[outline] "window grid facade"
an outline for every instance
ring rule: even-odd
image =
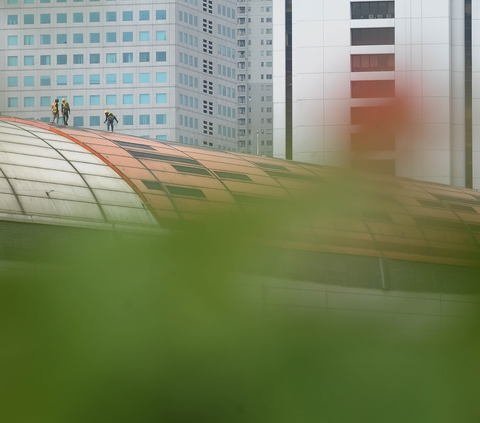
[[[198,105],[208,98],[211,123],[208,136],[216,138],[210,147],[236,150],[237,121],[234,114],[217,114],[218,101],[213,81],[208,81],[204,93],[202,64],[207,60],[207,75],[213,76],[218,65],[225,69],[223,85],[233,94],[236,89],[235,59],[236,41],[236,1],[223,1],[229,14],[215,14],[213,1],[194,0],[179,3],[178,7],[182,12],[182,18],[166,4],[158,3],[152,8],[135,4],[122,4],[118,2],[63,2],[52,9],[52,3],[44,3],[36,0],[30,10],[1,4],[0,10],[5,17],[0,26],[7,34],[2,54],[6,57],[6,75],[0,83],[1,99],[0,111],[11,115],[47,120],[50,116],[51,99],[57,97],[69,99],[74,117],[72,124],[76,126],[100,126],[103,122],[102,116],[105,109],[111,108],[121,123],[115,130],[149,137],[153,139],[192,140],[196,144],[203,145],[202,108]],[[214,47],[218,39],[228,50],[228,56],[215,57]],[[232,96],[221,100],[232,110],[237,99]],[[181,64],[172,52],[176,50],[180,46],[185,55]],[[188,116],[188,125],[179,126],[179,115]],[[184,104],[179,104],[178,90],[183,90],[186,100]],[[215,33],[218,26],[229,29],[219,35]],[[223,127],[220,135],[212,129],[219,124]],[[171,35],[181,33],[183,38]],[[207,52],[201,51],[204,43]],[[180,81],[180,73],[186,76]],[[122,126],[125,115],[126,127]]]

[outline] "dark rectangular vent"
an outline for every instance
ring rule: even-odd
[[[372,220],[378,220],[388,222],[393,222],[392,218],[386,213],[379,212],[365,211],[361,211],[362,215],[367,219]]]
[[[215,171],[215,173],[219,178],[228,179],[232,179],[246,181],[252,181],[248,176],[244,174],[240,174],[227,172]]]
[[[444,195],[434,195],[437,199],[445,201],[451,201],[480,206],[480,201],[472,199],[456,197],[452,196]]]
[[[202,190],[198,189],[180,187],[176,186],[165,186],[172,195],[177,195],[188,196],[198,198],[206,198],[206,197]]]
[[[476,210],[472,207],[464,205],[454,204],[448,203],[449,206],[452,210],[459,211],[471,212],[476,213]]]
[[[179,172],[183,173],[187,173],[199,175],[211,176],[209,172],[204,168],[190,167],[178,165],[172,165],[172,167],[176,169]]]
[[[441,220],[434,219],[421,217],[412,217],[419,225],[425,226],[445,228],[448,229],[465,230],[465,224],[461,222]]]
[[[261,168],[275,169],[278,170],[289,171],[287,172],[291,171],[285,167],[280,166],[276,165],[269,164],[263,163],[252,163]]]
[[[156,154],[137,151],[127,150],[131,155],[137,158],[142,159],[150,159],[163,161],[185,163],[195,165],[200,165],[200,163],[196,160],[184,157],[173,156],[169,156],[161,154]]]
[[[285,173],[272,171],[268,170],[264,170],[268,175],[274,178],[284,178],[289,179],[306,181],[319,182],[324,182],[324,179],[320,177],[312,175],[295,174],[291,173]]]
[[[470,230],[476,232],[480,232],[480,225],[478,224],[469,224],[467,225]]]
[[[441,208],[446,209],[446,206],[442,203],[437,202],[428,200],[417,199],[417,202],[423,206],[437,208]]]
[[[149,189],[155,190],[159,190],[164,191],[163,187],[159,182],[153,181],[148,181],[142,180],[142,183]]]
[[[135,148],[151,150],[155,151],[155,149],[149,145],[132,143],[128,142],[120,141],[115,141],[116,144],[122,147],[131,148]]]
[[[269,197],[253,196],[249,195],[232,193],[233,196],[238,203],[242,203],[258,205],[266,206],[268,205],[272,206],[276,206],[280,203],[285,201],[282,199]]]

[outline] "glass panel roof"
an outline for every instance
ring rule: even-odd
[[[480,194],[470,190],[408,179],[356,173],[348,170],[249,155],[119,134],[9,118],[0,118],[0,174],[1,212],[13,215],[20,214],[53,219],[97,223],[149,226],[168,226],[184,220],[198,220],[218,213],[228,216],[255,216],[263,207],[274,218],[292,206],[297,212],[283,233],[276,234],[272,240],[286,247],[338,252],[424,261],[457,260],[480,262]]]

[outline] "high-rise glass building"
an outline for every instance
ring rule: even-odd
[[[102,127],[105,110],[112,111],[120,121],[116,130],[141,136],[229,150],[237,149],[236,20],[236,2],[227,0],[214,3],[210,0],[135,1],[131,0],[4,0],[0,6],[0,68],[3,74],[0,80],[0,113],[8,115],[49,121],[51,117],[51,105],[55,98],[66,98],[71,108],[70,125],[94,128]]]
[[[479,18],[477,3],[467,0],[368,1],[330,0],[309,1],[303,0],[274,0],[274,156],[334,166],[350,167],[441,183],[480,188],[480,139],[478,109],[480,69],[474,53],[480,48],[475,25]],[[399,97],[406,99],[403,106],[412,121],[399,133],[390,115],[381,108]],[[373,120],[384,132],[374,139],[363,136],[364,130]]]
[[[239,81],[238,92],[238,106],[239,150],[249,153],[269,156],[273,155],[273,24],[273,6],[271,1],[257,0],[238,0],[238,77]]]

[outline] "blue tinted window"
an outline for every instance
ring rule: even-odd
[[[125,42],[129,42],[133,41],[133,32],[123,32],[123,41]]]
[[[150,104],[150,94],[140,94],[139,97],[139,104]]]
[[[83,13],[73,13],[73,22],[75,23],[79,23],[83,22]]]
[[[157,135],[156,138],[158,140],[167,140],[167,136],[165,135]]]
[[[114,11],[108,11],[110,12],[106,12],[106,21],[109,22],[115,22],[116,20],[116,12]]]
[[[150,53],[148,52],[140,52],[139,55],[139,62],[149,62],[150,60]]]
[[[117,103],[117,96],[115,95],[107,95],[106,98],[106,104],[109,105],[116,105]]]
[[[116,32],[109,32],[107,33],[106,34],[106,42],[116,42]]]
[[[66,44],[67,42],[67,34],[57,34],[57,44]]]
[[[8,98],[8,107],[18,107],[18,97],[10,97],[12,98]]]
[[[83,85],[84,83],[84,76],[82,75],[73,75],[73,85]]]
[[[34,77],[32,76],[24,76],[24,85],[25,87],[29,86],[30,87],[34,86]]]
[[[167,79],[166,72],[159,72],[157,73],[156,74],[156,82],[159,83],[167,82]]]
[[[57,55],[57,65],[62,65],[67,64],[67,55]]]
[[[123,82],[124,84],[133,83],[133,73],[127,73],[123,74]]]
[[[8,56],[7,62],[8,66],[18,66],[18,56]]]
[[[100,41],[100,33],[90,33],[90,43],[99,43]]]
[[[24,107],[34,107],[34,97],[24,97]]]
[[[146,125],[150,124],[150,115],[140,115],[139,118],[139,124],[142,125]]]
[[[51,42],[51,38],[50,34],[42,34],[44,35],[40,35],[40,44],[45,45],[49,45]]]
[[[47,96],[43,96],[41,97],[40,98],[40,106],[50,106],[51,104],[51,97]]]
[[[84,55],[82,54],[74,54],[73,57],[73,64],[83,64],[84,62]]]
[[[58,13],[57,16],[57,23],[66,23],[67,21],[67,14],[65,13]]]
[[[90,17],[90,22],[100,22],[100,13],[98,12],[90,12],[89,19]]]
[[[142,83],[149,83],[150,81],[150,74],[148,73],[140,73],[139,76],[139,82]]]
[[[83,116],[74,116],[73,121],[73,126],[76,127],[83,126],[84,124],[84,120]]]
[[[43,24],[50,24],[51,22],[51,18],[50,14],[41,14],[40,17],[40,23]]]
[[[90,83],[91,85],[96,84],[100,84],[100,74],[93,74],[91,75],[90,76]]]
[[[18,15],[8,15],[7,22],[8,25],[17,25],[18,23]]]
[[[156,20],[166,20],[166,10],[156,10]]]
[[[34,24],[34,15],[32,14],[25,14],[24,17],[24,24]]]
[[[57,75],[57,85],[67,85],[67,75]]]
[[[50,75],[40,76],[40,85],[43,87],[47,87],[51,85]]]
[[[8,87],[18,87],[18,77],[8,77]]]
[[[107,74],[106,77],[106,83],[109,84],[116,84],[117,80],[117,75],[115,74]]]
[[[90,64],[96,64],[100,63],[100,54],[90,54]]]
[[[132,63],[133,61],[133,53],[123,53],[123,62],[126,63]]]
[[[123,11],[123,21],[133,21],[133,11]]]
[[[98,116],[90,116],[90,126],[100,126],[100,117]]]
[[[166,114],[157,114],[156,117],[156,124],[166,124]]]
[[[78,34],[73,34],[73,43],[83,43],[83,33],[76,33]]]
[[[142,10],[144,11],[139,11],[139,19],[140,21],[149,20],[149,10]]]
[[[166,39],[166,31],[156,31],[156,41],[165,41]]]
[[[34,56],[24,56],[24,66],[34,66]]]
[[[133,94],[124,94],[123,97],[123,104],[133,104]]]
[[[156,52],[156,61],[159,62],[165,62],[166,60],[166,52]]]
[[[116,53],[107,53],[106,56],[106,63],[117,63],[117,57]]]
[[[83,106],[84,104],[84,97],[82,96],[74,96],[73,99],[73,105],[76,106]]]
[[[100,96],[98,95],[90,95],[90,105],[100,105]]]
[[[150,41],[150,32],[148,31],[140,31],[139,34],[139,41]]]
[[[126,125],[133,125],[133,115],[124,115],[123,118],[123,124]]]
[[[18,45],[18,36],[8,36],[7,41],[7,45],[13,46]]]
[[[160,93],[156,94],[156,103],[158,104],[162,104],[167,102],[167,97],[166,93]]]

